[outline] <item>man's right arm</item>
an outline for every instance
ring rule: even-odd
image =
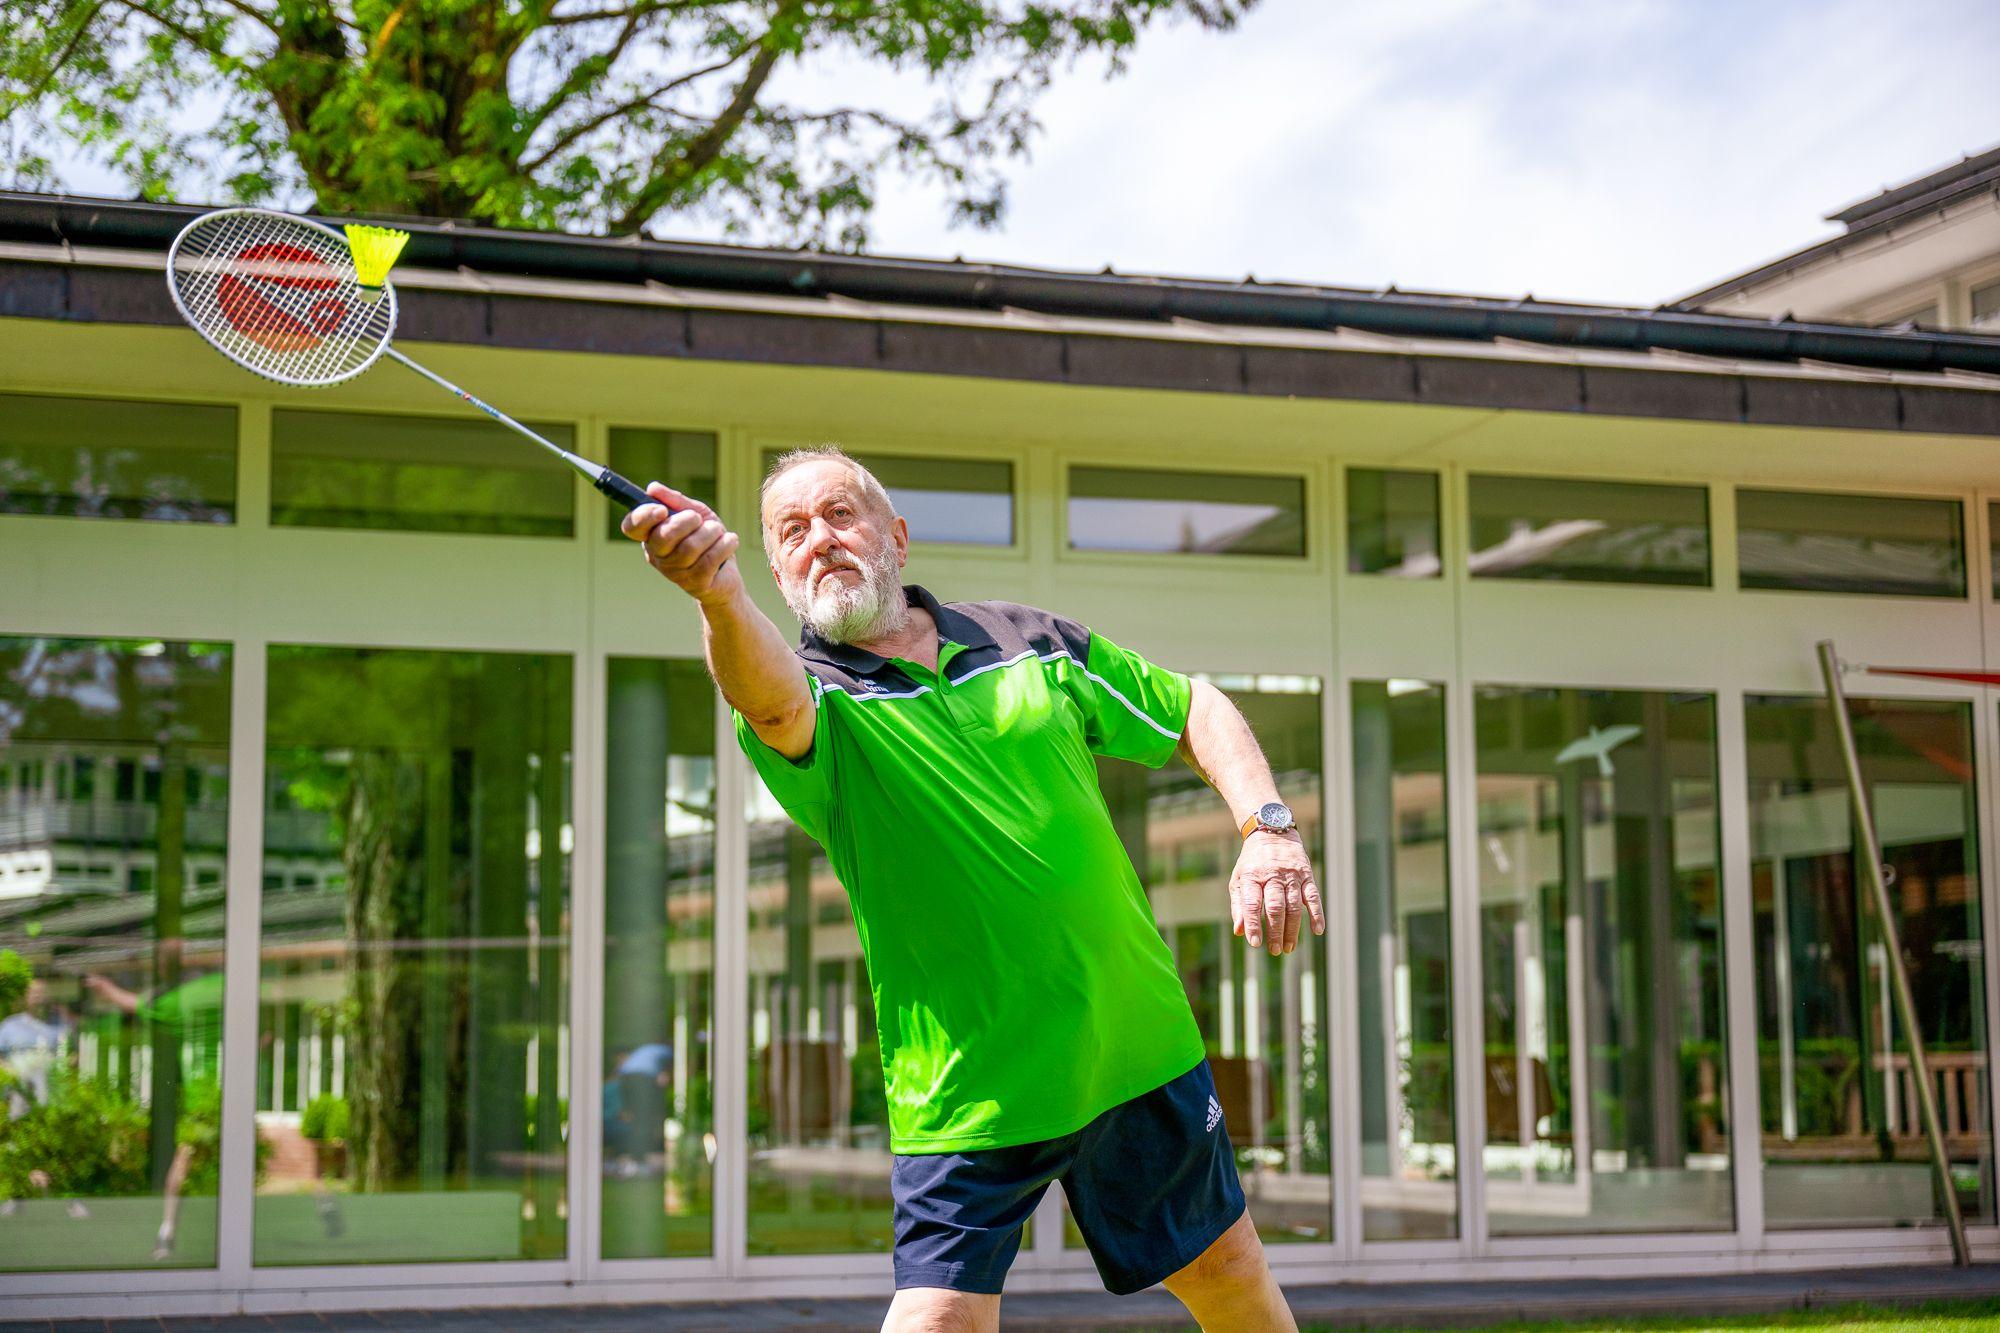
[[[648,563],[696,601],[704,620],[704,650],[708,668],[725,700],[740,713],[764,743],[791,761],[804,757],[811,748],[815,724],[814,707],[799,658],[778,628],[750,599],[735,554],[741,542],[706,505],[654,481],[646,490],[663,504],[638,507],[620,525],[626,536],[643,543]]]

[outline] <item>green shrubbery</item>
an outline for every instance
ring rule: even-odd
[[[323,1094],[310,1100],[301,1112],[300,1133],[305,1139],[320,1143],[343,1142],[348,1138],[350,1118],[349,1104],[344,1098],[329,1094]]]
[[[148,1112],[107,1080],[81,1076],[60,1067],[53,1072],[47,1100],[33,1106],[16,1120],[0,1121],[0,1199],[35,1198],[44,1192],[29,1179],[33,1171],[47,1173],[47,1191],[57,1196],[114,1196],[143,1194],[149,1190]]]

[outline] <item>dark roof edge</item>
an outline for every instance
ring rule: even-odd
[[[1659,310],[1293,284],[1067,272],[1018,266],[894,258],[509,230],[453,222],[396,220],[414,234],[406,254],[413,265],[582,280],[659,282],[670,286],[989,310],[1009,307],[1074,317],[1137,321],[1182,319],[1226,325],[1327,330],[1341,327],[1398,336],[1485,341],[1495,339],[1630,351],[1665,350],[1745,360],[1795,361],[1803,359],[1890,370],[2000,372],[2000,337],[1759,319],[1666,308]],[[0,240],[67,243],[158,251],[203,207],[0,191]]]
[[[1826,215],[1825,220],[1839,222],[1852,226],[1893,210],[1898,211],[1929,196],[1973,183],[1973,179],[2000,168],[2000,144],[1976,153],[1963,155],[1959,161],[1873,195]]]
[[[1935,212],[1988,193],[2000,199],[2000,160],[1996,164],[1943,188],[1931,190],[1862,215],[1864,219],[1849,223],[1847,231],[1782,256],[1670,302],[1664,309],[1694,310],[1709,302],[1747,289],[1800,268],[1848,244],[1886,232],[1913,217]],[[1842,220],[1842,214],[1830,215],[1829,220]]]

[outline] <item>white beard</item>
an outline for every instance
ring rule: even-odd
[[[893,546],[886,544],[872,556],[855,563],[841,557],[832,561],[816,561],[804,580],[781,584],[781,590],[790,609],[800,621],[829,643],[846,644],[873,640],[899,632],[908,619],[908,604],[900,584],[900,566]],[[859,581],[842,579],[829,583],[818,578],[823,571],[842,568],[858,569]]]

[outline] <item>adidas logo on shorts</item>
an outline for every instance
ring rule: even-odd
[[[1214,1096],[1210,1094],[1208,1101],[1206,1128],[1208,1132],[1213,1132],[1222,1118],[1222,1110]]]

